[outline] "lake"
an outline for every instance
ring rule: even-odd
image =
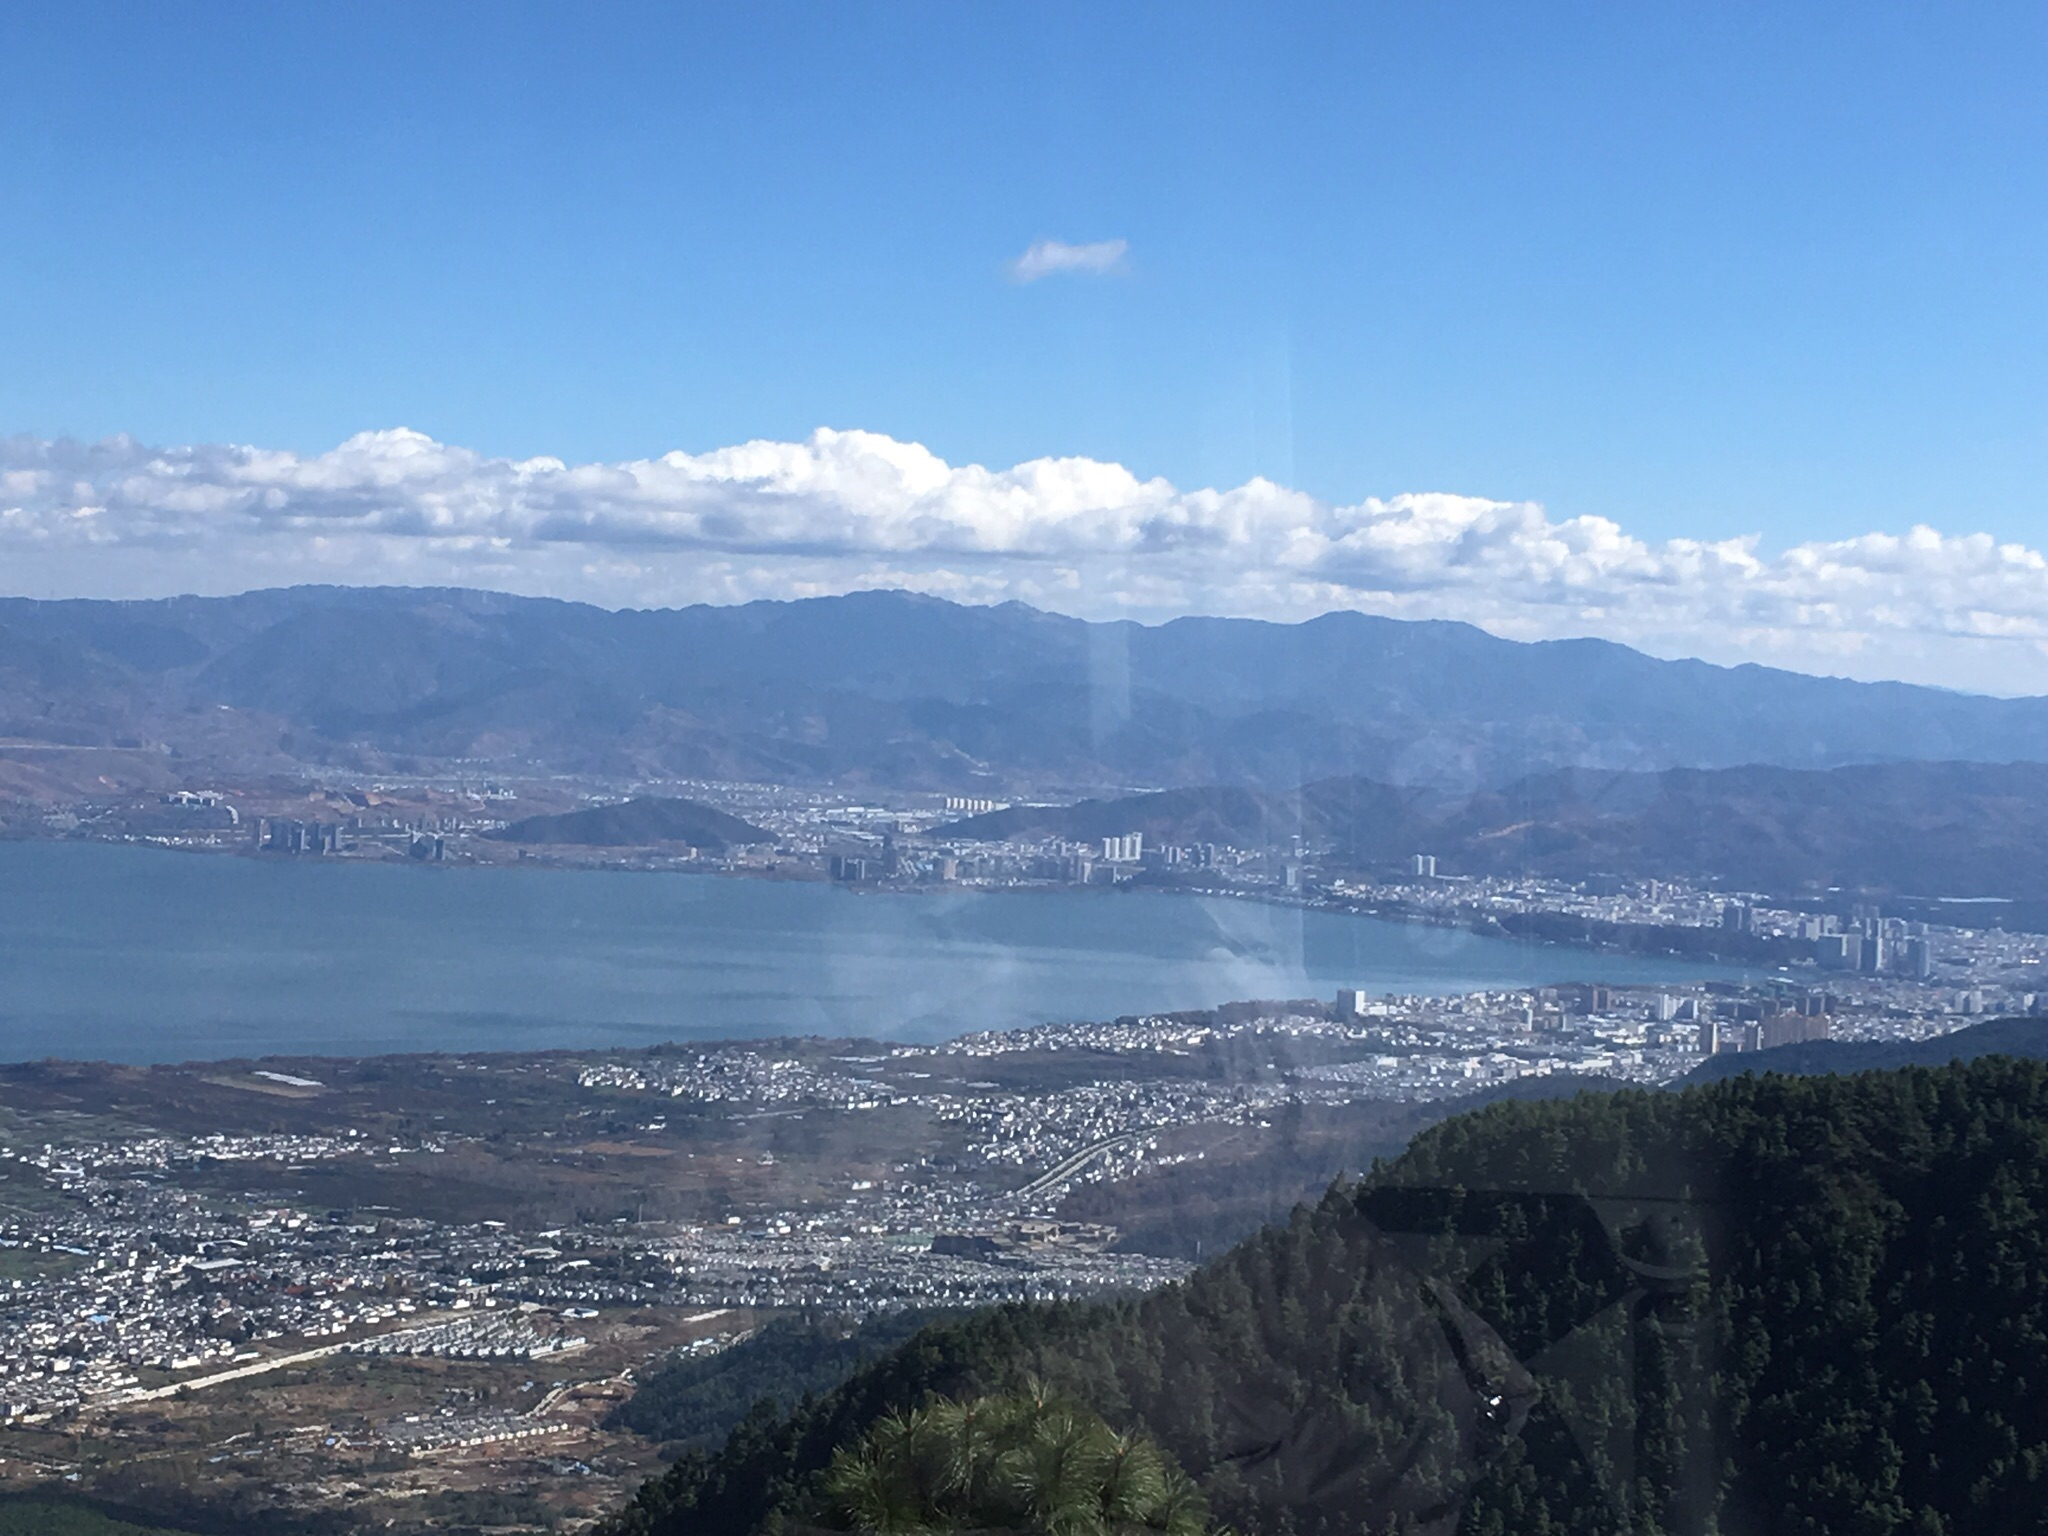
[[[86,843],[0,843],[0,1060],[61,1056],[143,1063],[234,1056],[579,1048],[789,1034],[862,1035],[927,1041],[979,1029],[1205,1006],[1249,997],[1330,996],[1342,985],[1399,993],[1445,993],[1578,979],[1650,983],[1741,973],[1672,960],[1603,955],[1248,901],[1080,890],[892,895],[805,884],[673,874],[502,868],[433,868],[260,860]]]

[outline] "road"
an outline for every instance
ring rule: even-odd
[[[1091,1161],[1110,1150],[1133,1141],[1138,1137],[1138,1132],[1125,1132],[1101,1140],[1081,1149],[1017,1191],[1019,1197],[1030,1197],[1054,1186],[1077,1173]]]

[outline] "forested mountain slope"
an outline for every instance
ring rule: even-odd
[[[1747,1077],[1677,1093],[1633,1092],[1494,1106],[1425,1131],[1405,1155],[1162,1293],[1114,1304],[1006,1308],[927,1330],[817,1403],[755,1413],[717,1454],[686,1456],[610,1524],[613,1532],[739,1536],[812,1508],[815,1474],[878,1418],[936,1393],[961,1396],[1038,1380],[1155,1439],[1201,1483],[1214,1515],[1247,1531],[1300,1533],[1855,1532],[1875,1536],[2048,1530],[2040,1480],[2048,1463],[2048,1064],[1991,1057],[1948,1067],[1829,1078]]]
[[[676,1356],[645,1375],[632,1396],[614,1412],[610,1421],[653,1439],[674,1444],[717,1444],[763,1395],[791,1403],[834,1387],[872,1359],[897,1346],[934,1320],[930,1312],[879,1313],[856,1324],[829,1317],[780,1317],[736,1345],[705,1356]]]

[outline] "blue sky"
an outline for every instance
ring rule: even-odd
[[[1737,6],[248,6],[10,7],[0,25],[5,236],[0,241],[0,430],[325,449],[357,430],[404,425],[490,453],[612,459],[853,426],[920,442],[956,463],[1084,453],[1187,485],[1234,484],[1258,472],[1332,499],[1445,489],[1618,518],[1643,535],[1834,537],[1931,519],[2031,540],[2048,512],[2048,12],[2037,7]],[[1129,241],[1125,275],[1006,283],[1002,265],[1038,238]]]
[[[1219,611],[1297,617],[1336,606],[1469,619],[1514,636],[1600,633],[1656,651],[2048,693],[2048,9],[1882,5],[249,5],[0,9],[0,587],[35,594],[142,595],[304,579],[458,581],[617,603],[726,600],[892,584],[1099,615]],[[1016,261],[1040,241],[1120,250],[1109,268],[1016,281]]]

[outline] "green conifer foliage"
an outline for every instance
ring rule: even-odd
[[[984,1396],[965,1401],[941,1398],[876,1422],[857,1444],[839,1449],[821,1480],[820,1520],[825,1527],[876,1536],[932,1536],[956,1532],[1013,1532],[1031,1536],[1200,1536],[1208,1529],[1204,1502],[1190,1479],[1155,1443],[1141,1435],[1119,1433],[1085,1407],[1041,1389],[1005,1396]]]

